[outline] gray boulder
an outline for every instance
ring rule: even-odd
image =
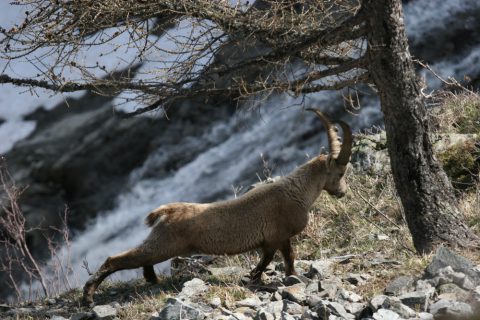
[[[254,319],[257,320],[275,320],[275,316],[267,311],[263,309],[260,309],[256,315]]]
[[[352,314],[348,313],[345,309],[343,305],[337,302],[330,302],[329,301],[328,306],[331,311],[331,313],[340,317],[343,319],[355,319],[355,316]]]
[[[384,295],[376,295],[378,296],[374,296],[369,302],[369,304],[372,310],[375,311],[379,310],[382,306],[388,297]]]
[[[306,285],[303,283],[298,283],[284,288],[283,287],[280,291],[282,298],[298,303],[303,303],[306,299],[306,291],[305,293]]]
[[[94,315],[97,319],[106,320],[112,320],[116,317],[117,313],[116,309],[110,305],[97,305],[92,310]]]
[[[411,308],[400,302],[402,301],[396,297],[388,297],[383,304],[383,308],[388,309],[396,313],[402,317],[403,318],[412,318],[416,316],[416,312]]]
[[[450,266],[455,272],[460,272],[470,277],[471,280],[476,284],[480,284],[480,272],[475,269],[475,265],[469,260],[455,253],[449,249],[442,246],[437,249],[436,253],[431,262],[425,270],[426,276],[432,278],[438,275],[442,269]]]
[[[192,306],[187,303],[175,298],[169,298],[165,307],[160,311],[158,317],[151,320],[167,320],[188,319],[205,319],[205,314],[200,310]]]
[[[429,311],[435,318],[439,318],[443,316],[448,317],[468,317],[473,315],[473,311],[472,307],[468,304],[463,302],[454,301],[442,299],[435,303],[430,306]]]
[[[301,262],[309,265],[309,268],[307,273],[306,274],[307,277],[312,279],[313,278],[323,279],[330,275],[332,270],[333,264],[334,263],[330,260],[317,260],[313,261],[301,261]]]
[[[248,298],[235,302],[235,305],[238,307],[243,307],[256,308],[261,305],[262,302],[261,301],[257,296],[253,296]]]
[[[193,279],[184,283],[182,290],[179,294],[178,297],[181,299],[189,299],[195,296],[197,296],[207,291],[208,287],[203,280],[196,278]]]
[[[373,319],[378,320],[399,320],[400,318],[400,316],[396,313],[390,310],[386,309],[380,309],[372,315]]]
[[[432,293],[420,291],[416,291],[412,292],[409,292],[399,296],[400,301],[404,304],[414,309],[417,309],[425,311],[426,310],[431,297]]]
[[[401,276],[396,278],[388,284],[385,290],[385,294],[388,295],[399,295],[407,292],[412,288],[414,283],[414,279],[412,277],[408,276]]]

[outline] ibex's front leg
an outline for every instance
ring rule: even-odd
[[[273,259],[274,256],[277,249],[273,247],[265,246],[263,249],[263,254],[261,259],[256,268],[252,270],[250,274],[251,280],[253,282],[258,282],[260,279],[262,274],[265,270],[268,265]]]
[[[139,247],[108,258],[106,260],[96,273],[91,276],[84,286],[83,299],[83,303],[89,305],[93,304],[93,294],[97,288],[106,277],[115,272],[121,270],[138,268],[144,266],[150,266],[153,273],[153,264],[166,260],[171,257],[160,257],[146,247]]]
[[[295,275],[297,274],[294,266],[295,254],[294,249],[292,248],[290,239],[287,240],[287,241],[283,243],[281,248],[280,248],[282,255],[284,259],[285,267],[285,273],[287,276],[291,275]]]

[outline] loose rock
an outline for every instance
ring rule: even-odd
[[[366,303],[360,303],[356,302],[350,303],[348,302],[344,304],[345,310],[349,313],[353,314],[353,315],[357,316],[362,313],[365,309],[366,307]]]
[[[475,269],[473,263],[467,259],[463,257],[458,255],[449,249],[442,246],[438,248],[436,253],[432,261],[427,268],[426,271],[427,276],[434,277],[438,274],[440,269],[447,267],[451,267],[454,271],[463,273],[469,276],[476,284],[480,282],[480,275],[479,271]]]
[[[292,275],[287,277],[283,280],[283,283],[287,286],[291,286],[296,284],[305,283],[305,284],[308,282],[304,282],[299,276]]]
[[[323,296],[327,296],[331,298],[335,298],[338,289],[341,285],[341,281],[339,278],[333,277],[334,278],[325,279],[320,281],[319,283],[319,287],[320,295]]]
[[[374,312],[381,308],[385,301],[388,297],[384,295],[377,295],[379,296],[374,296],[369,302],[369,303],[371,307]]]
[[[445,284],[438,286],[437,290],[439,295],[438,294],[438,298],[442,299],[453,300],[458,300],[465,301],[469,298],[470,294],[468,291],[461,288],[455,284],[453,283],[448,283],[450,284]]]
[[[388,295],[399,295],[408,292],[412,287],[414,283],[414,279],[412,277],[406,276],[402,276],[395,278],[393,281],[388,284],[385,290],[385,294]]]
[[[113,319],[115,318],[117,314],[117,310],[113,307],[110,305],[98,305],[93,308],[93,313],[97,319],[108,320]]]
[[[327,276],[331,274],[331,269],[334,263],[330,260],[317,260],[311,262],[310,265],[309,269],[306,275],[309,278],[323,279],[327,277]]]
[[[345,277],[345,280],[354,285],[358,285],[363,284],[367,281],[359,274],[351,273],[346,276],[348,277]]]
[[[378,320],[395,320],[400,319],[400,316],[396,313],[390,310],[384,309],[380,309],[372,315],[373,319]]]
[[[208,290],[208,287],[203,280],[196,278],[193,279],[184,283],[183,288],[179,295],[179,298],[190,298],[205,292]]]
[[[275,316],[280,315],[283,310],[284,305],[283,301],[276,301],[269,303],[265,308],[265,310],[269,313],[273,314]]]
[[[411,308],[401,303],[400,299],[399,299],[395,297],[388,297],[383,304],[383,307],[392,311],[396,313],[402,317],[403,318],[412,318],[416,316],[416,312]]]
[[[205,318],[205,314],[200,310],[178,299],[174,298],[169,298],[165,307],[159,312],[159,316],[156,320],[160,320],[160,319],[164,320],[187,319],[201,319]]]
[[[418,309],[425,311],[427,308],[429,300],[431,294],[424,292],[418,291],[414,291],[416,292],[411,292],[401,295],[399,298],[402,303],[414,309],[420,308]]]
[[[254,308],[258,307],[261,303],[260,299],[256,296],[254,296],[238,301],[235,303],[237,307],[247,307]]]
[[[291,301],[285,300],[284,299],[283,311],[287,313],[292,315],[301,314],[304,312],[304,307],[297,303]]]
[[[290,300],[297,303],[301,303],[305,302],[306,298],[306,292],[305,294],[306,285],[303,283],[297,283],[297,284],[281,289],[281,292],[282,298]]]
[[[255,317],[255,320],[275,320],[275,319],[274,315],[270,313],[263,309],[260,309]]]
[[[221,306],[221,299],[218,297],[214,297],[210,299],[209,303],[213,308],[217,308]]]
[[[355,303],[360,301],[364,299],[359,295],[351,291],[346,290],[342,288],[340,288],[337,292],[337,294],[340,300],[345,300],[343,301],[351,302]]]
[[[473,315],[473,311],[471,306],[466,303],[456,301],[452,301],[444,299],[441,299],[435,303],[430,306],[429,310],[432,315],[436,318],[440,316],[449,316],[451,317],[456,316],[461,317],[465,317]]]
[[[355,316],[347,312],[344,307],[340,303],[334,302],[329,302],[328,305],[333,314],[337,315],[345,319],[355,319]]]

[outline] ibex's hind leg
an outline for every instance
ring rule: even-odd
[[[263,254],[261,259],[257,266],[251,271],[250,275],[252,282],[257,282],[261,279],[261,275],[265,270],[268,265],[273,259],[274,256],[277,249],[273,247],[265,246],[263,249]]]
[[[170,256],[160,257],[143,246],[127,251],[118,255],[107,258],[106,260],[96,273],[91,276],[84,286],[83,301],[86,304],[93,304],[93,295],[96,289],[106,277],[115,272],[121,270],[138,268],[144,266],[151,266],[162,261],[167,260]]]
[[[154,269],[153,265],[149,265],[147,266],[143,266],[143,274],[146,281],[153,284],[157,284],[159,281],[159,280],[154,270]]]
[[[295,254],[295,253],[291,245],[291,242],[289,238],[287,241],[283,243],[280,249],[285,263],[285,273],[287,276],[291,275],[295,275],[297,274],[294,266]]]

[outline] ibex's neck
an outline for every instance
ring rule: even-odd
[[[304,199],[304,205],[308,210],[320,194],[326,182],[327,164],[327,157],[323,155],[320,156],[316,157],[305,164],[299,167],[289,175],[286,178],[292,192],[297,193],[299,198]]]

